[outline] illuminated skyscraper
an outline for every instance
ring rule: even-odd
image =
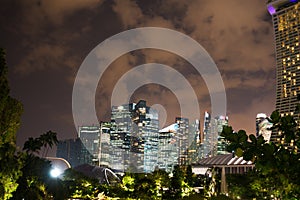
[[[100,131],[100,127],[98,126],[80,126],[79,129],[78,136],[87,150],[92,156],[92,163],[96,165],[100,164],[99,163],[99,154],[98,156],[99,150],[99,143]]]
[[[177,135],[178,139],[178,148],[179,154],[178,152],[179,157],[178,164],[181,165],[187,165],[188,163],[188,156],[189,138],[189,119],[180,117],[176,117],[175,121],[178,125]]]
[[[102,166],[109,167],[110,163],[109,161],[110,157],[111,148],[110,147],[110,131],[112,127],[112,124],[109,122],[100,122],[100,131],[99,148],[99,166]]]
[[[152,172],[157,164],[158,144],[158,131],[159,129],[158,112],[150,107],[146,106],[146,101],[141,100],[137,104],[133,103],[120,106],[113,106],[111,120],[112,125],[110,141],[112,147],[111,154],[111,168],[122,171],[132,170],[135,172]]]
[[[88,151],[79,138],[75,138],[77,139],[72,139],[60,140],[57,145],[56,156],[57,157],[66,159],[71,165],[73,167],[84,164],[94,164],[92,161],[93,157]]]
[[[211,155],[213,149],[212,140],[210,132],[211,128],[211,118],[210,114],[206,111],[205,110],[204,116],[204,120],[203,135],[204,139],[203,146],[203,157],[209,157],[207,156]]]
[[[269,129],[272,127],[272,123],[270,122],[269,121],[267,115],[263,113],[258,113],[256,117],[256,136],[258,136],[262,135],[267,142],[270,142],[270,138],[271,136],[272,130]]]
[[[225,154],[229,153],[226,150],[227,143],[224,137],[220,136],[221,133],[223,129],[223,127],[228,125],[228,117],[226,116],[216,116],[211,122],[211,133],[213,136],[213,141],[216,141],[216,145],[214,147],[214,155]]]
[[[160,130],[159,131],[159,136],[158,155],[158,159],[157,164],[159,169],[165,170],[167,172],[172,172],[174,168],[175,165],[178,165],[179,152],[178,151],[178,138],[176,137],[178,128],[178,124],[174,122],[174,124]]]
[[[214,156],[220,154],[226,154],[226,145],[227,145],[225,140],[224,137],[220,136],[224,126],[228,125],[228,117],[226,116],[216,116],[215,118],[211,118],[211,116],[208,112],[204,112],[204,126],[203,130],[204,136],[203,150],[203,154],[198,156],[202,157],[200,158],[205,157],[203,158]]]
[[[276,59],[276,109],[280,112],[282,116],[289,115],[294,115],[296,119],[299,123],[299,114],[295,114],[296,103],[298,103],[297,98],[300,94],[300,49],[299,45],[300,31],[300,4],[299,0],[269,0],[267,3],[268,12],[272,15],[275,37]],[[275,141],[280,142],[279,135],[281,133],[273,133],[271,140]]]
[[[189,136],[188,141],[189,139],[188,148],[188,162],[189,166],[191,164],[197,163],[199,159],[200,149],[201,144],[203,140],[203,134],[200,133],[200,122],[197,118],[196,120],[189,124]]]

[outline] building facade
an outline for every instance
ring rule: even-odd
[[[175,122],[178,126],[177,132],[178,144],[178,164],[181,165],[188,165],[188,156],[189,138],[189,119],[180,117],[176,117]]]
[[[215,140],[216,137],[217,142],[216,146],[216,150],[214,150],[214,155],[227,154],[228,152],[226,151],[227,143],[224,137],[222,136],[221,135],[223,128],[223,127],[228,125],[228,117],[226,116],[218,116],[216,117],[215,117],[211,124],[212,124],[212,126],[211,131]]]
[[[200,158],[205,158],[221,154],[225,154],[229,153],[226,150],[227,143],[224,137],[220,136],[223,129],[223,126],[227,126],[228,124],[228,117],[226,116],[216,116],[215,118],[211,118],[210,114],[206,111],[204,114],[204,127],[203,131],[204,135],[204,142],[202,146],[204,156]]]
[[[261,135],[263,136],[265,141],[268,142],[270,142],[272,132],[273,131],[269,129],[271,128],[273,124],[269,121],[267,115],[263,113],[258,113],[256,117],[256,135],[257,137]]]
[[[80,126],[79,129],[78,136],[81,141],[87,150],[92,156],[92,163],[95,165],[99,165],[99,148],[100,128],[98,125],[94,125],[92,126]]]
[[[167,172],[172,172],[174,168],[175,165],[178,165],[178,157],[179,159],[178,150],[178,142],[176,137],[176,133],[179,126],[175,123],[159,131],[158,155],[158,159],[157,164],[158,168],[166,171]]]
[[[114,128],[111,130],[111,134],[112,158],[111,167],[121,171],[146,172],[146,173],[154,171],[157,164],[158,152],[158,134],[159,126],[158,113],[156,110],[152,109],[146,105],[146,101],[142,100],[137,103],[138,104],[133,103],[120,106],[113,106],[112,111],[111,120]]]
[[[57,145],[56,156],[56,157],[61,158],[63,158],[69,162],[72,167],[75,167],[84,164],[92,164],[92,161],[93,157],[86,148],[83,144],[81,140],[78,138],[74,139],[72,139],[60,140]]]
[[[110,145],[110,134],[112,126],[110,122],[100,122],[100,129],[99,148],[99,154],[98,152],[99,159],[98,157],[99,162],[99,166],[104,167],[109,167],[110,165],[110,154],[111,150]]]
[[[297,98],[300,94],[300,49],[299,45],[300,41],[300,2],[297,0],[269,0],[267,3],[267,7],[269,12],[272,16],[275,40],[276,56],[276,108],[282,116],[291,115],[299,122],[299,114],[294,113],[298,102]],[[280,138],[280,132],[273,132],[271,140],[275,142],[282,142]],[[292,143],[286,145],[293,146],[293,140]]]
[[[203,132],[203,144],[202,146],[203,152],[200,157],[202,158],[205,157],[209,157],[207,156],[211,155],[213,148],[211,134],[210,135],[211,127],[211,119],[210,112],[209,114],[206,110],[204,114]]]

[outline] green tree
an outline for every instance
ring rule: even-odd
[[[55,132],[49,131],[36,138],[29,138],[24,144],[23,150],[26,150],[22,157],[23,165],[21,169],[22,174],[17,181],[19,185],[17,189],[13,194],[13,199],[19,200],[24,199],[42,199],[48,199],[53,196],[58,199],[64,196],[61,193],[57,196],[59,189],[63,189],[59,180],[55,180],[48,175],[51,169],[50,161],[38,156],[38,155],[43,147],[51,147],[58,142],[57,137]],[[57,186],[60,185],[60,187]]]
[[[193,173],[192,170],[192,166],[190,165],[188,165],[186,169],[186,180],[187,184],[191,187],[193,187],[196,181],[196,177]]]
[[[81,173],[76,171],[71,168],[65,171],[62,178],[61,182],[57,182],[57,183],[52,185],[52,190],[56,190],[56,199],[67,199],[66,197],[70,198],[83,199],[95,199],[98,195],[104,191],[107,192],[106,190],[106,186],[105,185],[101,185],[99,184],[99,180],[92,178],[86,176]],[[63,198],[62,194],[66,195]]]
[[[30,137],[24,144],[23,150],[27,151],[25,152],[30,154],[35,153],[39,154],[42,148],[43,148],[43,152],[41,156],[46,156],[49,148],[51,148],[58,143],[57,135],[58,134],[50,130],[45,133],[41,135],[37,138],[34,138]]]
[[[171,196],[176,199],[180,199],[191,194],[192,194],[192,189],[188,184],[186,181],[186,178],[185,173],[186,173],[183,168],[177,165],[178,166],[175,166],[173,171],[170,183],[170,188]]]
[[[20,157],[21,155],[16,153],[16,131],[18,130],[20,123],[20,118],[23,111],[22,104],[18,101],[10,96],[10,91],[7,78],[8,73],[8,69],[6,63],[5,54],[4,50],[0,48],[0,164],[0,199],[9,199],[18,186],[17,181],[18,177],[21,175],[21,171],[22,163]]]
[[[24,159],[24,164],[22,168],[22,176],[16,181],[19,185],[17,189],[13,194],[13,195],[12,199],[19,200],[28,200],[32,199],[39,200],[50,199],[51,194],[49,194],[47,186],[50,181],[51,177],[49,175],[50,169],[51,171],[51,166],[50,161],[44,159],[39,157],[32,154],[25,154]]]
[[[234,151],[237,156],[242,156],[246,160],[251,160],[255,165],[255,173],[251,174],[253,180],[250,184],[251,189],[257,190],[257,196],[264,193],[264,196],[282,199],[300,199],[300,179],[298,178],[300,174],[300,155],[297,151],[300,147],[300,143],[299,138],[300,134],[299,127],[292,116],[281,116],[277,111],[273,111],[270,121],[274,124],[272,130],[276,131],[281,134],[282,139],[284,139],[284,142],[279,142],[275,143],[273,142],[267,143],[262,136],[256,137],[252,134],[248,136],[245,131],[241,130],[237,132],[233,131],[232,127],[224,127],[222,134],[230,143],[228,146],[228,151]],[[294,146],[288,148],[285,144],[289,143],[293,142]]]

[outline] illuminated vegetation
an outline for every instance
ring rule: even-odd
[[[7,79],[7,75],[8,71],[6,64],[5,55],[4,50],[0,48],[0,164],[0,198],[5,200],[11,197],[13,192],[17,189],[18,185],[17,180],[21,175],[21,168],[22,164],[21,155],[16,153],[16,132],[19,127],[21,114],[23,110],[21,103],[9,95],[10,91]]]

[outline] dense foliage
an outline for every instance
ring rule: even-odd
[[[280,133],[281,137],[278,142],[271,142],[267,143],[262,136],[255,137],[254,135],[247,135],[245,131],[241,130],[237,132],[233,131],[232,126],[224,127],[222,134],[230,143],[228,146],[228,151],[233,152],[238,156],[242,156],[246,160],[251,160],[255,165],[255,170],[252,172],[245,175],[243,181],[247,181],[247,186],[240,184],[236,187],[230,188],[237,191],[237,187],[240,187],[240,193],[244,190],[251,191],[252,197],[261,198],[295,199],[300,199],[300,181],[299,177],[300,169],[300,154],[297,152],[300,147],[300,143],[299,139],[300,133],[299,127],[292,116],[281,116],[276,110],[271,114],[270,120],[273,124],[272,130],[278,133]],[[292,142],[293,146],[289,146]]]
[[[18,130],[20,123],[20,119],[23,109],[21,103],[15,99],[10,96],[10,91],[7,78],[8,69],[6,63],[4,50],[0,48],[0,164],[0,199],[10,199],[11,195],[16,189],[18,185],[17,182],[18,177],[21,175],[21,170],[22,162],[20,154],[16,154],[16,131]]]

